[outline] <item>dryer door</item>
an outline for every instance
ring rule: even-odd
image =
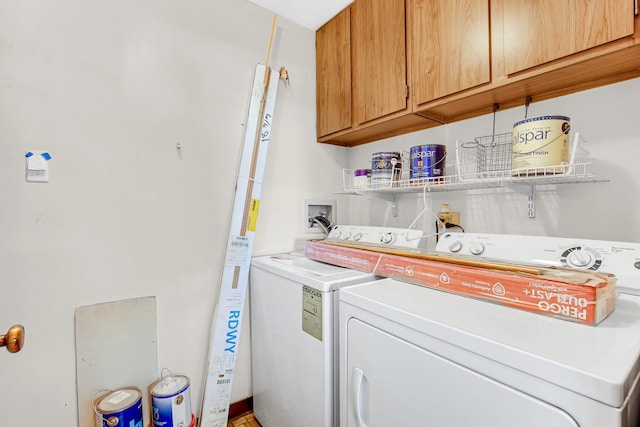
[[[495,381],[351,317],[347,326],[347,368],[348,378],[347,427],[382,427],[406,425],[465,427],[474,426],[511,427],[578,427],[577,423],[566,413],[553,406]]]

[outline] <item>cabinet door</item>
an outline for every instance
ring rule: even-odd
[[[413,0],[410,16],[413,16],[411,35],[412,45],[412,75],[415,82],[415,103],[419,105],[428,101],[485,83],[490,82],[490,57],[489,0]]]
[[[498,0],[496,5],[502,4],[504,13],[504,57],[506,75],[520,71],[628,36],[634,33],[633,23],[634,15],[633,2],[628,0],[587,1],[580,0]]]
[[[405,0],[356,0],[351,7],[352,52],[353,66],[353,86],[355,123],[361,124],[406,109],[407,105],[407,79],[405,29]]]
[[[454,427],[473,426],[508,427],[578,427],[569,415],[558,408],[482,375],[353,318],[347,322],[347,381],[348,397],[346,402],[346,427],[380,427],[417,425],[424,426],[450,426]]]
[[[317,120],[317,133],[318,137],[350,128],[352,123],[351,106],[351,56],[350,33],[350,10],[348,7],[316,32],[316,86]]]

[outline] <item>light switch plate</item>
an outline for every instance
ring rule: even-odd
[[[25,154],[26,182],[49,182],[49,162],[51,158],[50,154],[45,151],[33,150],[34,151],[29,151]]]

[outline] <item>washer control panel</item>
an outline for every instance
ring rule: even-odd
[[[535,236],[465,233],[445,233],[439,239],[435,251],[496,259],[519,263],[530,263],[585,270],[598,271],[615,274],[618,278],[617,286],[620,291],[640,295],[640,243]]]
[[[374,245],[380,245],[403,248],[420,248],[423,234],[422,230],[409,230],[401,228],[366,226],[336,225],[327,236],[327,240],[354,244],[358,243]]]

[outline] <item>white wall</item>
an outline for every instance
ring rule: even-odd
[[[79,306],[149,295],[157,297],[159,364],[192,379],[192,400],[196,413],[199,407],[210,323],[216,299],[250,87],[255,64],[264,60],[273,14],[243,0],[193,0],[79,1],[0,0],[0,287],[0,333],[16,322],[28,328],[25,348],[14,356],[0,349],[0,393],[2,425],[36,425],[46,421],[65,426],[76,425],[74,310]],[[451,147],[457,138],[468,139],[491,132],[491,117],[482,117],[348,150],[315,143],[315,33],[280,18],[271,59],[273,68],[287,67],[292,85],[280,85],[256,237],[255,255],[300,249],[308,235],[303,235],[302,202],[305,198],[337,198],[340,223],[408,226],[423,204],[417,195],[400,196],[399,218],[392,218],[386,202],[331,194],[340,185],[342,168],[367,166],[372,152],[442,141]],[[638,209],[640,130],[637,112],[640,79],[532,105],[529,116],[552,113],[570,115],[574,129],[582,131],[594,159],[593,172],[610,182],[539,188],[536,219],[526,218],[526,197],[503,189],[432,194],[427,201],[436,210],[444,201],[462,213],[462,224],[469,231],[565,235],[640,241],[640,226],[634,217]],[[51,183],[35,185],[24,180],[24,153],[29,150],[48,150],[51,154]],[[248,322],[245,318],[232,402],[251,395]],[[524,111],[517,109],[498,113],[498,129],[507,132]],[[429,231],[432,220],[419,224]]]
[[[39,1],[0,1],[0,233],[0,334],[15,322],[27,327],[25,348],[14,356],[0,349],[1,425],[76,425],[74,311],[77,306],[150,295],[157,297],[159,365],[191,378],[194,412],[199,409],[210,325],[217,294],[250,88],[256,63],[264,61],[273,14],[243,0]],[[291,86],[280,85],[256,236],[255,255],[300,249],[303,242],[302,201],[306,198],[337,198],[328,190],[337,187],[348,158],[345,149],[315,143],[315,33],[284,19],[279,19],[270,64],[277,69],[283,65],[289,70]],[[51,153],[51,181],[43,185],[25,182],[24,155],[28,150],[45,150]],[[244,328],[232,402],[251,395],[248,326]]]
[[[638,101],[640,94],[640,78],[537,103],[533,101],[529,108],[528,117],[544,115],[563,115],[571,117],[572,131],[579,131],[586,141],[583,146],[587,149],[592,163],[587,169],[606,182],[536,186],[535,203],[535,218],[527,218],[527,195],[507,189],[490,189],[431,193],[426,196],[427,206],[436,213],[443,203],[450,203],[452,210],[461,212],[461,222],[466,232],[501,233],[575,237],[640,242],[640,222],[636,219],[640,208],[640,123],[638,113]],[[455,164],[455,140],[469,141],[492,133],[492,115],[479,117],[350,149],[350,169],[370,167],[371,153],[392,150],[408,150],[414,146],[424,144],[447,144],[447,167]],[[398,195],[398,218],[391,215],[390,203],[366,197],[352,196],[348,222],[355,224],[408,227],[423,207],[422,194]],[[511,132],[514,123],[524,118],[524,107],[497,112],[496,133]],[[426,215],[418,221],[418,227],[429,233],[435,232],[434,216]],[[433,247],[435,240],[430,238],[427,247]]]

